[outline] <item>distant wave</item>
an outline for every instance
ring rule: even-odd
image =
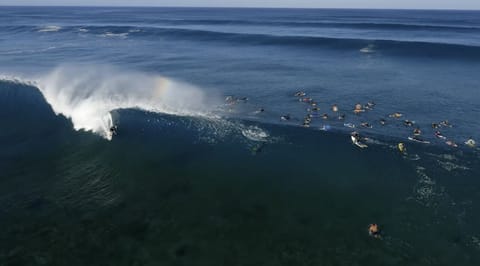
[[[274,45],[293,46],[297,47],[301,46],[320,47],[327,47],[335,49],[346,49],[358,51],[366,47],[375,46],[375,51],[395,53],[403,55],[420,56],[461,57],[471,59],[478,59],[480,56],[480,46],[448,43],[429,42],[375,39],[358,39],[306,36],[287,36],[263,34],[230,33],[224,32],[199,30],[170,28],[156,28],[149,32],[146,31],[141,33],[161,36],[167,38],[179,38],[190,39],[198,41],[209,41],[228,42],[234,45],[244,44],[259,45]]]
[[[289,21],[281,20],[277,21],[265,20],[224,20],[214,19],[210,20],[206,19],[161,19],[155,21],[158,23],[163,23],[167,25],[242,25],[246,26],[250,25],[255,26],[275,26],[298,27],[330,28],[343,28],[366,29],[393,30],[427,30],[431,31],[439,30],[446,31],[444,30],[459,31],[480,31],[480,27],[474,26],[447,24],[429,24],[425,23],[411,24],[407,23],[371,22],[359,22],[325,21]]]
[[[375,52],[382,52],[395,53],[404,56],[424,56],[447,57],[457,57],[467,59],[476,59],[480,58],[480,46],[455,43],[443,42],[434,42],[410,40],[390,39],[372,39],[342,38],[323,36],[299,35],[282,35],[251,33],[240,33],[182,28],[162,27],[148,27],[118,26],[106,25],[104,26],[71,26],[62,28],[62,32],[70,32],[79,34],[79,27],[83,30],[82,34],[91,34],[106,37],[126,38],[128,36],[140,38],[158,37],[176,39],[185,39],[195,41],[203,41],[226,42],[236,45],[246,44],[247,45],[276,45],[302,47],[326,47],[336,49],[346,49],[358,51],[367,47],[375,47]],[[13,26],[6,29],[14,31],[30,30],[31,26]]]
[[[103,34],[100,35],[103,37],[120,38],[128,38],[126,37],[130,34],[128,33],[117,33],[107,32]]]
[[[450,43],[415,41],[391,40],[387,39],[365,39],[345,38],[323,37],[299,35],[300,36],[291,35],[285,36],[279,35],[248,33],[238,33],[214,31],[192,29],[152,27],[142,27],[142,31],[135,31],[139,28],[134,27],[116,26],[102,26],[98,27],[87,27],[93,32],[102,32],[108,30],[113,30],[116,32],[135,33],[135,36],[173,38],[189,39],[197,41],[205,41],[228,42],[237,45],[241,44],[264,45],[325,46],[337,49],[352,49],[358,51],[366,47],[370,47],[374,46],[376,51],[393,52],[410,55],[454,56],[470,58],[473,56],[480,57],[480,46],[469,45]]]
[[[63,28],[59,26],[55,26],[53,25],[51,26],[46,26],[38,30],[38,32],[56,32],[62,29]]]

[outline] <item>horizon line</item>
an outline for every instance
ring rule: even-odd
[[[171,6],[149,5],[121,5],[117,6],[99,5],[0,5],[0,9],[2,7],[64,7],[74,7],[85,8],[89,7],[102,8],[196,8],[229,9],[313,9],[320,9],[343,10],[393,10],[416,11],[474,11],[480,11],[480,9],[462,9],[440,8],[427,9],[423,8],[393,8],[373,7],[369,8],[355,7],[258,7],[248,6],[244,7],[236,6],[228,7],[230,6]]]

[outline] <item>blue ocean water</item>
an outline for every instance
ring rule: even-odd
[[[5,230],[0,234],[0,264],[109,265],[478,265],[480,257],[479,203],[480,192],[478,148],[463,144],[468,138],[479,140],[480,11],[175,8],[46,7],[0,7],[0,223]],[[349,133],[354,130],[367,137],[365,150],[351,144]],[[384,232],[381,240],[367,236],[368,223],[378,223]],[[417,127],[429,145],[408,141]],[[318,111],[293,94],[302,91],[317,104]],[[354,115],[355,104],[364,105],[374,101],[374,108]],[[306,114],[313,115],[309,128],[302,127]],[[408,153],[399,153],[397,143],[404,142]],[[450,126],[431,127],[447,119]],[[402,113],[401,119],[388,116],[396,112]],[[288,114],[292,118],[285,122],[279,118]],[[455,142],[459,147],[448,146],[445,141]],[[331,110],[332,104],[338,105],[338,113]],[[362,121],[370,124],[372,128],[361,127]],[[437,129],[446,139],[435,137]],[[414,126],[406,126],[404,120],[411,120]],[[117,125],[115,136],[109,129]],[[355,125],[355,129],[343,125],[347,123]]]

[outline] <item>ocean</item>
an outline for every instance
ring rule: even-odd
[[[49,7],[47,7],[0,7],[0,228],[0,265],[431,265],[480,265],[480,150],[466,140],[480,140],[480,11],[305,9]],[[379,224],[380,238],[370,236],[368,231],[370,224]],[[353,131],[360,135],[353,144],[351,137]]]

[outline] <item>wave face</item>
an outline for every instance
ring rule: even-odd
[[[111,113],[113,110],[134,108],[147,111],[188,116],[206,116],[208,112],[208,105],[203,91],[196,87],[156,75],[150,75],[138,72],[124,72],[108,66],[88,66],[66,65],[57,68],[51,72],[35,79],[41,92],[56,113],[70,118],[76,130],[82,130],[92,131],[110,139],[110,128],[113,124]]]

